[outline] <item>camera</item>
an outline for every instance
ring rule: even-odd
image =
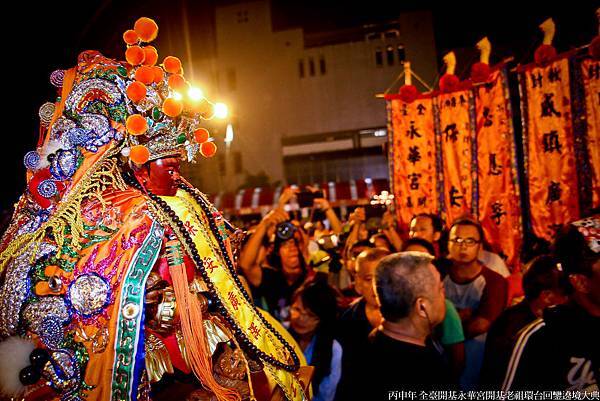
[[[303,190],[296,194],[298,204],[300,208],[312,207],[315,199],[320,198],[324,198],[324,193],[321,191],[317,191]]]
[[[386,206],[381,204],[370,204],[365,206],[365,216],[366,220],[368,220],[372,218],[382,218],[386,210]]]
[[[316,241],[323,250],[328,251],[335,250],[338,246],[339,240],[336,234],[330,234],[328,235],[323,235]]]
[[[286,222],[279,223],[276,227],[276,229],[275,234],[278,239],[282,241],[286,241],[292,238],[297,230],[296,226],[289,221],[284,221]]]
[[[338,236],[334,234],[330,234],[321,236],[317,241],[320,250],[324,251],[328,255],[320,260],[322,261],[315,262],[315,265],[319,265],[324,263],[328,263],[329,271],[331,273],[337,273],[341,270],[342,266],[341,257],[339,251],[340,244]]]

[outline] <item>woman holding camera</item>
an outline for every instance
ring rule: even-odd
[[[308,279],[313,277],[314,273],[307,265],[308,255],[308,238],[306,234],[297,222],[290,221],[290,216],[285,212],[284,207],[296,194],[296,190],[287,187],[283,192],[279,200],[278,207],[267,214],[258,225],[241,252],[238,264],[247,280],[250,286],[256,305],[266,310],[283,322],[289,320],[289,307],[293,293]],[[339,232],[341,225],[325,198],[315,198],[314,206],[324,211],[331,223],[334,232]],[[273,248],[262,264],[260,255],[266,251],[264,238],[268,239],[274,235]]]
[[[289,307],[293,293],[302,285],[309,275],[305,257],[307,245],[306,237],[301,228],[288,221],[288,215],[281,209],[275,209],[267,214],[259,224],[240,255],[239,265],[250,286],[253,297],[256,305],[266,310],[282,322],[287,321],[289,317]],[[273,248],[265,260],[266,263],[259,264],[255,262],[263,244],[263,239],[271,230],[275,231]]]

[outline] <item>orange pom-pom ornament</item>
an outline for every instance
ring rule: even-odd
[[[163,113],[170,117],[176,117],[182,113],[183,109],[183,104],[179,101],[173,98],[168,98],[163,102],[162,109]]]
[[[155,47],[151,46],[144,46],[143,50],[145,54],[145,59],[143,63],[144,65],[151,66],[155,65],[158,60],[158,53]]]
[[[140,165],[145,163],[149,160],[150,154],[148,149],[143,145],[136,145],[131,148],[129,156],[130,160],[135,163]]]
[[[124,42],[128,45],[133,45],[137,44],[139,40],[139,36],[138,35],[135,31],[130,29],[124,32],[123,37]]]
[[[125,53],[125,57],[128,63],[135,66],[135,65],[139,65],[143,63],[145,59],[145,55],[144,51],[141,47],[136,45],[137,46],[131,46],[127,49]]]
[[[135,75],[135,79],[140,82],[147,85],[153,83],[154,79],[154,71],[152,67],[148,66],[141,66],[136,70]]]
[[[143,99],[145,98],[147,92],[146,87],[142,82],[135,81],[130,83],[126,90],[127,95],[130,100],[135,103],[139,103]]]
[[[185,90],[188,85],[182,75],[178,74],[172,74],[168,79],[168,85],[171,89],[182,92]]]
[[[209,134],[208,130],[207,130],[203,128],[200,128],[194,131],[194,138],[197,144],[202,144],[208,141],[210,135]]]
[[[153,82],[155,83],[159,83],[163,80],[164,74],[164,73],[163,69],[159,66],[153,66],[152,69],[153,70],[154,78]]]
[[[126,128],[128,132],[132,135],[142,135],[147,131],[148,127],[146,119],[142,115],[138,114],[135,114],[128,117],[126,121]]]
[[[158,32],[158,26],[155,21],[151,19],[146,17],[142,17],[137,20],[134,25],[134,30],[139,36],[141,40],[145,42],[150,42],[157,38]]]
[[[214,142],[205,142],[200,145],[200,151],[203,156],[209,158],[215,155],[217,148]]]
[[[176,57],[172,56],[168,56],[164,59],[163,64],[163,66],[166,72],[174,74],[176,74],[180,73],[181,69],[181,61]]]

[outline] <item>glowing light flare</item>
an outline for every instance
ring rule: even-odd
[[[388,206],[391,205],[394,198],[394,195],[389,193],[390,192],[383,190],[379,195],[377,194],[373,195],[373,196],[370,202],[371,205],[375,205],[379,204]]]
[[[182,100],[183,96],[178,92],[173,91],[175,92],[172,93],[172,97],[176,100]]]
[[[218,102],[219,103],[215,103],[214,108],[214,115],[216,118],[223,119],[227,118],[228,114],[228,108],[226,104]]]
[[[203,99],[204,98],[204,94],[202,90],[199,88],[195,87],[191,87],[188,91],[188,95],[191,100],[194,101],[199,101]]]
[[[232,124],[227,124],[226,131],[226,133],[224,141],[225,143],[229,144],[233,141],[234,137],[234,133],[233,129]]]

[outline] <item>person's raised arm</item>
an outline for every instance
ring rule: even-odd
[[[390,242],[395,249],[396,252],[399,252],[402,248],[403,242],[398,233],[396,229],[396,221],[392,212],[388,210],[384,214],[382,220],[382,232]]]
[[[314,201],[314,207],[318,208],[323,211],[326,217],[330,221],[331,228],[334,234],[339,235],[342,231],[343,227],[341,222],[333,209],[325,198],[315,198]]]
[[[276,225],[289,219],[289,217],[283,209],[277,208],[268,213],[261,221],[240,253],[239,265],[249,283],[257,288],[262,283],[262,268],[257,262],[258,255],[261,247],[264,236],[267,234],[269,227]]]
[[[354,243],[358,241],[358,238],[360,227],[366,220],[366,215],[364,207],[358,207],[349,215],[349,220],[351,227],[351,229],[347,239],[343,257],[348,260],[348,251]]]

